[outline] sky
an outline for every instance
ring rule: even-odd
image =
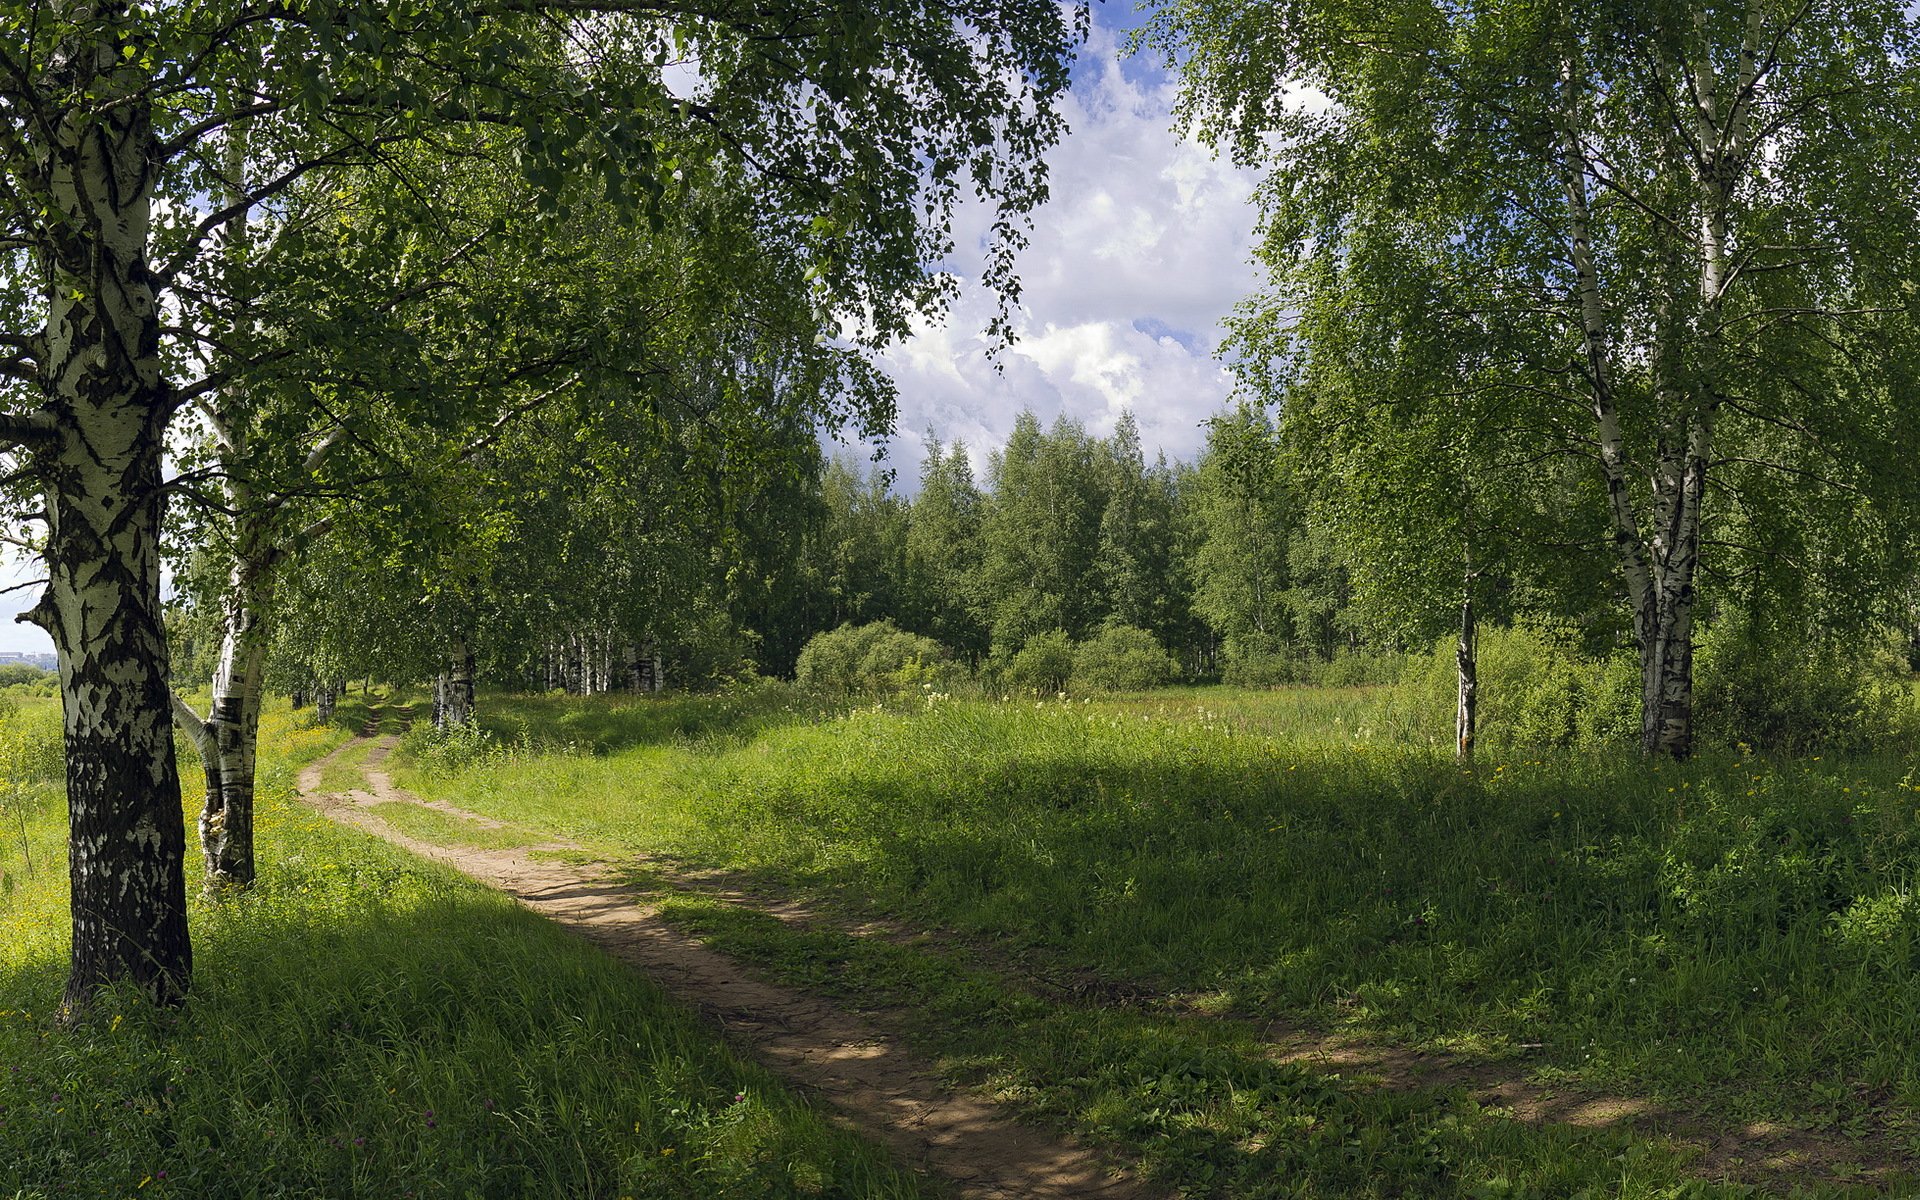
[[[1216,356],[1224,318],[1258,283],[1250,261],[1255,213],[1249,201],[1255,178],[1173,128],[1174,82],[1151,56],[1125,57],[1126,28],[1138,21],[1127,0],[1112,0],[1094,9],[1095,26],[1064,107],[1070,131],[1049,156],[1052,200],[1033,219],[1031,243],[1018,262],[1024,289],[1016,343],[994,370],[985,333],[996,300],[977,283],[989,209],[969,206],[956,223],[956,270],[967,283],[944,322],[920,322],[913,337],[883,354],[884,365],[900,389],[899,418],[885,457],[901,491],[916,492],[928,436],[967,447],[977,475],[984,473],[988,453],[1004,444],[1020,411],[1031,408],[1045,425],[1065,414],[1099,437],[1110,433],[1123,410],[1133,410],[1149,462],[1162,450],[1170,461],[1195,458],[1204,441],[1204,422],[1228,403],[1232,381]],[[841,443],[833,451],[854,461],[865,460],[871,448]]]
[[[1149,56],[1125,57],[1126,30],[1139,22],[1128,0],[1112,0],[1095,6],[1093,35],[1081,54],[1064,108],[1069,131],[1049,155],[1052,200],[1033,219],[1030,245],[1018,263],[1024,289],[1015,345],[1000,354],[1000,370],[988,359],[986,330],[998,303],[977,281],[990,209],[975,203],[957,218],[954,268],[964,283],[944,321],[919,323],[915,336],[885,352],[882,362],[900,389],[899,417],[883,458],[903,492],[916,492],[928,436],[966,445],[978,476],[984,474],[988,454],[1003,445],[1021,411],[1031,408],[1046,425],[1065,414],[1097,436],[1109,435],[1123,410],[1134,411],[1147,459],[1192,460],[1204,443],[1204,422],[1228,402],[1232,382],[1216,356],[1224,318],[1257,285],[1250,259],[1255,214],[1249,202],[1255,179],[1173,128],[1174,80]],[[51,651],[51,642],[40,629],[9,620],[34,602],[38,593],[27,589],[0,596],[0,651]],[[0,587],[42,575],[10,553],[0,571]],[[838,442],[830,451],[864,462],[874,447]]]

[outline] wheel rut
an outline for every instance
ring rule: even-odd
[[[899,1034],[809,994],[767,982],[734,960],[673,929],[647,900],[608,878],[617,868],[608,862],[560,861],[543,851],[579,849],[560,840],[510,850],[442,846],[405,835],[381,820],[371,806],[402,801],[470,817],[451,805],[429,804],[396,787],[384,766],[399,738],[392,734],[349,742],[301,771],[298,785],[308,801],[330,818],[452,867],[584,936],[720,1026],[730,1041],[784,1078],[823,1100],[856,1127],[962,1197],[990,1200],[1086,1198],[1090,1200],[1149,1200],[1167,1196],[1082,1145],[1011,1119],[999,1105],[945,1083],[933,1065],[908,1050]],[[370,740],[375,744],[362,765],[366,787],[343,794],[322,794],[321,775],[331,759]]]

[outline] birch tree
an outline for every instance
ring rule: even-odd
[[[1323,348],[1316,335],[1339,306],[1372,305],[1396,315],[1395,337],[1456,336],[1423,319],[1424,290],[1367,264],[1417,248],[1445,247],[1429,264],[1477,276],[1478,310],[1456,314],[1460,326],[1493,330],[1503,350],[1499,373],[1472,402],[1523,412],[1541,453],[1564,452],[1586,460],[1641,664],[1644,752],[1684,757],[1693,748],[1692,653],[1695,612],[1710,551],[1733,562],[1745,551],[1714,537],[1719,515],[1765,493],[1741,480],[1780,475],[1893,521],[1900,499],[1882,455],[1911,423],[1903,381],[1912,358],[1916,271],[1914,26],[1904,6],[1892,2],[1736,0],[1702,4],[1242,2],[1238,0],[1166,0],[1147,39],[1184,61],[1184,111],[1245,161],[1266,168],[1264,257],[1274,282],[1239,325],[1250,384],[1269,396],[1287,395]]]
[[[73,966],[64,1006],[78,1012],[104,983],[132,979],[163,1003],[184,996],[191,970],[159,580],[163,442],[180,407],[242,380],[184,377],[178,347],[199,332],[171,328],[173,292],[229,230],[311,173],[337,163],[377,163],[392,145],[422,138],[456,150],[463,131],[483,126],[514,130],[528,177],[551,194],[572,171],[588,172],[654,218],[679,165],[669,135],[681,134],[714,157],[751,166],[781,211],[804,226],[822,297],[860,307],[872,341],[901,333],[913,308],[938,304],[948,285],[925,269],[949,246],[946,215],[969,182],[988,195],[1002,216],[990,261],[995,278],[1010,283],[1020,215],[1044,196],[1040,153],[1059,131],[1052,101],[1065,86],[1073,17],[1033,0],[983,0],[958,9],[891,4],[514,3],[256,6],[237,0],[141,7],[121,0],[11,0],[0,7],[0,246],[9,287],[0,345],[10,386],[0,430],[43,490],[48,593],[31,617],[49,629],[62,663],[72,835]],[[274,149],[272,169],[235,180],[221,167],[239,140]],[[661,68],[677,58],[695,64],[700,86],[679,96]]]

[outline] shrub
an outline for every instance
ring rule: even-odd
[[[1255,633],[1227,640],[1222,682],[1232,687],[1267,688],[1301,684],[1331,687],[1367,686],[1397,683],[1408,668],[1410,657],[1399,652],[1371,650],[1337,650],[1331,659],[1321,659],[1276,636]]]
[[[1253,688],[1270,688],[1299,682],[1303,666],[1293,648],[1279,638],[1257,633],[1229,639],[1224,649],[1224,667],[1221,681],[1230,686]]]
[[[1912,691],[1896,654],[1863,637],[1844,646],[1817,643],[1808,639],[1758,636],[1737,622],[1726,621],[1700,631],[1695,653],[1696,742],[1703,746],[1732,746],[1738,743],[1779,751],[1898,749],[1911,744],[1920,732]]]
[[[1375,650],[1339,650],[1330,661],[1314,663],[1305,680],[1319,686],[1334,687],[1379,686],[1397,683],[1405,673],[1411,661],[1410,656],[1399,652]]]
[[[1074,672],[1074,647],[1068,635],[1062,629],[1036,634],[1014,655],[1001,674],[1004,682],[1013,687],[1048,693],[1063,691]]]
[[[1638,667],[1630,649],[1601,658],[1585,655],[1549,631],[1530,627],[1508,628],[1482,626],[1477,644],[1478,704],[1477,738],[1481,746],[1493,752],[1556,748],[1593,748],[1609,745],[1633,746],[1639,727]],[[1410,660],[1394,697],[1394,706],[1408,712],[1415,726],[1437,743],[1451,744],[1457,693],[1455,638],[1442,638],[1428,655]]]
[[[399,747],[401,754],[429,776],[445,778],[476,765],[501,757],[508,752],[476,720],[437,729],[429,721],[415,721],[401,739]]]
[[[1075,687],[1082,690],[1139,691],[1167,685],[1179,677],[1179,665],[1149,632],[1129,625],[1109,624],[1073,652],[1071,679]]]
[[[951,652],[935,640],[899,630],[891,621],[882,621],[860,626],[846,625],[813,637],[802,651],[797,664],[797,681],[804,687],[833,692],[898,692],[943,679],[953,671]]]

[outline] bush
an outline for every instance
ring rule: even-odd
[[[1073,652],[1071,680],[1076,689],[1100,691],[1139,691],[1167,685],[1179,677],[1179,665],[1149,632],[1132,626],[1111,623]]]
[[[1074,647],[1068,635],[1061,629],[1033,635],[1002,671],[1002,680],[1010,686],[1038,692],[1056,693],[1064,690],[1074,671]]]
[[[1226,646],[1222,682],[1230,686],[1249,688],[1270,688],[1289,685],[1311,685],[1331,687],[1367,686],[1397,683],[1409,667],[1409,656],[1395,652],[1364,650],[1340,650],[1329,660],[1301,653],[1298,647],[1270,635],[1255,634],[1229,640]]]
[[[1282,640],[1265,634],[1251,634],[1228,640],[1224,648],[1224,667],[1221,681],[1230,686],[1249,688],[1271,688],[1300,682],[1302,664],[1292,648]]]
[[[796,680],[804,687],[839,693],[865,692],[896,693],[943,680],[954,672],[951,653],[937,641],[902,631],[886,620],[862,626],[845,625],[812,638],[799,655]]]
[[[1788,645],[1772,644],[1734,622],[1724,622],[1702,630],[1695,651],[1696,743],[1702,746],[1731,747],[1742,742],[1763,749],[1799,753],[1813,750],[1850,751],[1905,748],[1920,738],[1920,714],[1916,714],[1912,689],[1896,653],[1863,638],[1844,648],[1794,637]]]
[[[444,778],[474,766],[503,756],[507,751],[476,720],[436,729],[430,721],[415,721],[401,739],[399,747],[402,756],[429,776]]]
[[[1539,628],[1481,627],[1478,640],[1478,743],[1494,753],[1534,749],[1633,746],[1639,730],[1639,687],[1637,662],[1631,650],[1621,650],[1601,659],[1582,654],[1564,639]],[[1408,712],[1415,726],[1437,743],[1451,745],[1457,701],[1455,638],[1442,638],[1427,656],[1410,660],[1394,697],[1394,706]]]

